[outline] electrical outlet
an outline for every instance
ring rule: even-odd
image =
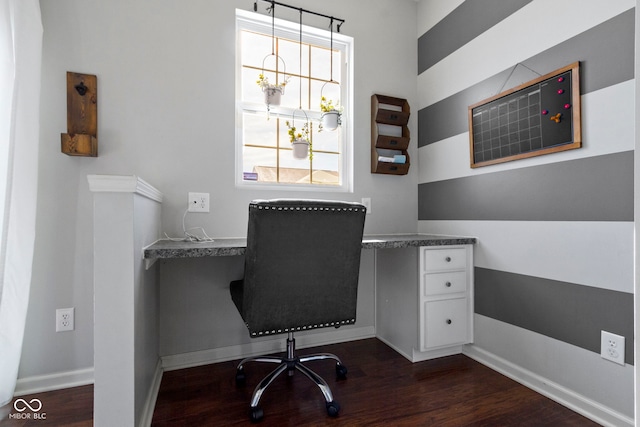
[[[371,202],[371,198],[362,198],[361,203],[365,206],[367,210],[366,212],[367,214],[371,214],[372,212]]]
[[[625,355],[625,337],[621,336],[605,331],[601,331],[601,357],[619,364],[625,365],[624,359]]]
[[[74,308],[66,308],[62,309],[56,309],[56,332],[66,331],[70,331],[74,330],[75,326],[74,317]]]
[[[209,193],[202,193],[188,192],[188,212],[209,212]]]

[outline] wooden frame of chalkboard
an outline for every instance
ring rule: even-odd
[[[470,167],[474,168],[578,148],[582,146],[581,133],[581,123],[579,61],[477,103],[468,107],[470,143]]]

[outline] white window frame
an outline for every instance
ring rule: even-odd
[[[335,192],[353,192],[353,146],[354,140],[353,125],[353,38],[333,31],[333,48],[342,50],[344,61],[341,72],[342,78],[340,84],[341,96],[340,103],[343,107],[342,122],[341,126],[333,132],[341,132],[341,154],[339,163],[340,185],[278,183],[243,180],[243,111],[264,111],[266,121],[266,105],[244,105],[242,101],[242,89],[241,78],[242,74],[241,51],[240,43],[236,42],[236,107],[235,158],[235,183],[237,188],[246,189]],[[272,17],[236,9],[236,40],[240,40],[241,30],[251,30],[266,34],[272,34]],[[302,42],[329,48],[331,35],[329,31],[303,25],[302,30]],[[298,41],[300,36],[300,24],[275,18],[275,36]],[[314,127],[319,121],[321,115],[306,110],[310,120],[314,121]],[[271,107],[271,117],[279,115],[278,107]],[[281,115],[284,119],[290,116]]]

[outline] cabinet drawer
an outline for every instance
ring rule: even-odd
[[[467,288],[467,271],[453,271],[449,272],[435,273],[423,274],[423,295],[424,297],[436,295],[441,295],[466,292]]]
[[[467,253],[465,248],[448,248],[444,249],[438,249],[434,250],[426,249],[423,250],[423,269],[425,272],[443,270],[452,270],[465,269],[467,261],[466,254]]]
[[[423,328],[422,351],[443,346],[466,343],[468,339],[468,324],[467,301],[466,297],[465,298],[425,302],[424,305],[425,315]]]

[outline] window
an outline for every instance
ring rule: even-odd
[[[276,19],[272,30],[272,17],[237,10],[236,127],[236,184],[241,187],[280,189],[336,191],[352,191],[352,133],[350,124],[351,86],[351,63],[352,39],[335,32],[303,26],[301,44],[299,24]],[[302,160],[294,158],[288,132],[288,123],[299,129],[308,121],[311,143],[311,155]],[[321,96],[342,107],[342,125],[331,131],[319,127],[322,113],[320,106]],[[257,82],[261,73],[271,83],[279,84],[287,79],[279,106],[265,104],[265,95]],[[333,54],[329,53],[333,37]]]

